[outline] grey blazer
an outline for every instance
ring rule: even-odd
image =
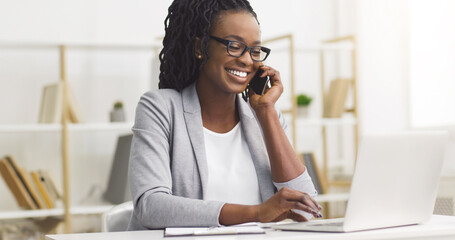
[[[129,179],[131,192],[134,205],[134,213],[130,221],[129,230],[153,229],[177,226],[219,226],[218,219],[223,202],[209,201],[202,200],[206,190],[208,172],[206,159],[201,110],[195,84],[191,84],[181,92],[170,89],[165,89],[150,91],[142,96],[137,106],[135,122],[132,130],[134,134],[132,144],[129,168]],[[285,186],[298,189],[302,181],[308,181],[309,176],[304,174],[286,183],[272,183],[270,165],[262,132],[254,113],[249,104],[238,96],[236,101],[240,117],[241,127],[249,147],[257,175],[262,201],[266,200],[274,194],[277,188]],[[287,125],[279,112],[279,118],[283,129],[287,132]],[[317,194],[313,187],[310,191],[311,195]]]

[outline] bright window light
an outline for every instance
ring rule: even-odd
[[[432,127],[455,126],[455,1],[451,0],[440,0],[436,1],[428,0],[414,0],[409,2],[410,6],[410,106],[410,115],[411,127],[415,128]]]

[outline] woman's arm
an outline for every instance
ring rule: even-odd
[[[255,112],[261,126],[264,136],[266,146],[270,161],[273,181],[279,183],[289,181],[301,175],[305,171],[305,167],[297,157],[280,123],[275,107],[275,103],[283,92],[283,87],[279,72],[267,66],[263,66],[262,68],[264,72],[262,76],[270,75],[272,87],[265,91],[263,96],[255,94],[250,91],[250,103]]]

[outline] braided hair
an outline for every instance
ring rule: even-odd
[[[257,16],[247,0],[174,0],[168,10],[168,14],[165,20],[165,36],[163,42],[163,48],[159,55],[160,62],[159,89],[168,88],[175,89],[180,91],[197,80],[199,69],[207,62],[208,54],[208,42],[211,28],[221,11],[231,10],[236,11],[245,11],[251,14],[257,21]],[[194,41],[196,37],[201,39],[200,46],[202,53],[206,56],[202,60],[198,60],[195,55]]]

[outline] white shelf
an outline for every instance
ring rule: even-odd
[[[318,202],[333,202],[348,201],[349,197],[349,193],[333,193],[331,194],[321,194],[319,195],[314,199]]]
[[[351,125],[353,126],[357,124],[357,120],[353,118],[297,118],[297,126],[302,127],[326,126],[342,126]]]
[[[0,212],[0,220],[24,219],[25,218],[34,218],[57,217],[63,217],[64,213],[64,208],[56,208],[54,209],[27,210],[7,211]],[[107,211],[111,209],[114,205],[102,205],[98,206],[78,206],[70,208],[70,213],[73,215],[93,215],[102,214]]]
[[[131,122],[122,122],[120,123],[98,123],[78,124],[69,124],[69,130],[72,131],[101,131],[122,130],[131,130],[133,123]]]
[[[54,132],[61,131],[63,125],[59,124],[0,124],[0,133],[6,133],[29,132]],[[102,131],[123,130],[131,130],[133,124],[132,122],[122,123],[91,123],[69,124],[68,127],[68,131]]]
[[[153,50],[162,48],[162,42],[157,41],[150,43],[117,43],[113,42],[107,43],[98,43],[76,42],[25,42],[27,41],[21,42],[16,42],[0,41],[0,47],[3,48],[57,48],[63,45],[69,48],[92,49],[112,49],[123,50]]]
[[[300,52],[315,51],[337,51],[341,50],[350,51],[354,50],[354,47],[352,43],[335,43],[331,44],[324,44],[316,45],[310,46],[312,45],[305,46],[301,46],[297,45],[296,47],[296,51]]]
[[[318,44],[312,45],[297,45],[294,50],[298,53],[312,52],[317,53],[321,51],[350,51],[354,50],[354,47],[352,43],[339,43],[337,44],[332,44],[328,45],[326,44],[322,44],[316,45]],[[275,47],[274,45],[273,49],[275,53],[276,52],[288,51],[288,47],[286,46],[281,46]]]

